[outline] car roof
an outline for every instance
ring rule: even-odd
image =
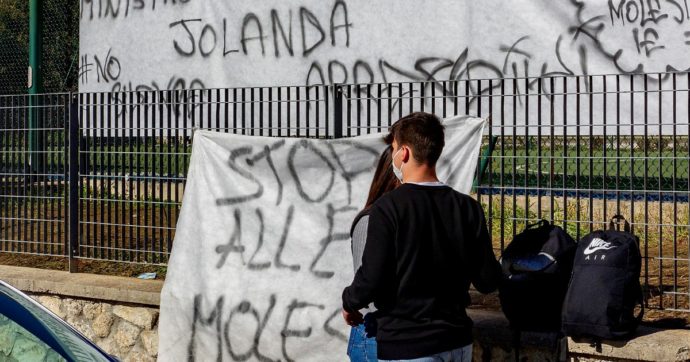
[[[75,329],[46,308],[22,292],[0,279],[0,313],[26,329],[45,343],[64,358],[68,360],[118,361],[104,352]]]

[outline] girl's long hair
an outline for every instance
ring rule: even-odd
[[[364,207],[355,218],[352,223],[350,233],[352,233],[356,224],[362,216],[366,215],[371,207],[381,196],[397,187],[400,184],[392,170],[392,146],[388,146],[382,153],[379,159],[370,188],[367,200]]]
[[[386,193],[394,189],[399,185],[399,181],[395,176],[392,169],[392,147],[388,146],[382,153],[379,159],[370,188],[367,200],[365,205],[364,210],[368,210],[373,204],[377,200]]]

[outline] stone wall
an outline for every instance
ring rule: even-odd
[[[108,353],[119,358],[123,361],[141,362],[156,361],[158,347],[158,310],[153,308],[138,306],[128,306],[84,299],[61,297],[50,295],[38,295],[34,294],[30,296],[74,327]]]

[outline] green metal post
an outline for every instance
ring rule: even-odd
[[[42,68],[41,64],[42,42],[42,0],[29,0],[30,11],[29,28],[29,59],[28,82],[29,105],[28,134],[28,147],[29,155],[28,160],[30,168],[32,172],[39,172],[42,168],[43,158],[41,138],[37,129],[41,128],[39,116],[40,102],[40,95],[43,91],[42,86]]]

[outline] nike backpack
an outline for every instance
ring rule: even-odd
[[[572,276],[564,304],[563,321],[563,330],[565,334],[574,337],[590,337],[596,340],[607,339],[622,339],[630,337],[641,321],[644,310],[642,290],[640,283],[641,255],[639,247],[639,238],[631,233],[629,224],[621,215],[615,215],[609,225],[609,230],[593,232],[585,236],[579,241],[574,263]],[[624,231],[615,231],[614,222],[624,221]],[[640,309],[635,316],[637,305]]]
[[[519,233],[505,249],[500,260],[504,278],[499,287],[499,297],[503,311],[514,331],[560,331],[561,310],[571,273],[574,254],[577,247],[576,241],[561,228],[543,220],[536,224],[530,225],[523,232]]]

